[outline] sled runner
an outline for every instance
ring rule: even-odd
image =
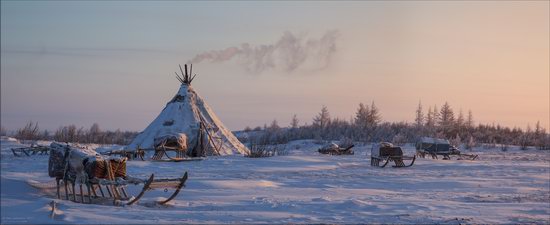
[[[416,159],[416,156],[410,157],[412,156],[404,156],[401,147],[394,147],[391,143],[383,142],[382,143],[373,145],[371,152],[371,166],[375,166],[383,168],[390,162],[392,161],[396,164],[391,167],[409,167],[413,165]],[[405,164],[404,160],[411,160],[410,164]]]
[[[92,150],[72,148],[67,145],[63,145],[52,142],[48,168],[49,176],[55,178],[56,184],[56,192],[57,198],[69,200],[81,203],[106,203],[111,202],[116,205],[130,205],[139,201],[147,191],[155,189],[174,189],[174,193],[165,200],[156,202],[158,204],[165,204],[175,198],[184,186],[188,176],[187,171],[181,178],[169,179],[154,179],[154,173],[147,180],[131,177],[126,174],[126,158],[112,157],[101,156]],[[143,185],[140,192],[135,196],[130,193],[127,188],[128,185]]]

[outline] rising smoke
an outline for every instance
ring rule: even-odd
[[[231,47],[221,50],[212,50],[197,55],[192,59],[187,63],[199,63],[205,61],[215,63],[227,61],[234,59],[242,64],[247,71],[258,74],[270,69],[275,70],[281,70],[287,72],[291,72],[301,68],[311,70],[316,70],[328,66],[336,50],[336,41],[338,34],[338,30],[332,30],[326,32],[320,39],[306,38],[302,36],[296,36],[289,32],[285,32],[277,42],[273,44],[253,46],[247,43],[244,43],[236,47]]]

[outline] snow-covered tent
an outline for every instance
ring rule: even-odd
[[[191,76],[192,66],[187,74],[187,65],[185,65],[185,73],[180,65],[181,77],[176,73],[176,76],[181,84],[179,90],[175,96],[170,100],[162,111],[153,122],[128,145],[127,149],[153,149],[160,143],[167,146],[186,150],[186,155],[193,157],[202,156],[240,154],[249,154],[249,149],[245,146],[234,136],[230,130],[226,128],[206,103],[196,92],[191,86],[192,81],[196,75]]]

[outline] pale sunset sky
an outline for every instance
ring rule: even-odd
[[[102,129],[141,131],[158,115],[165,105],[177,92],[179,85],[174,74],[178,67],[204,52],[248,45],[260,49],[294,36],[304,46],[302,57],[280,58],[290,47],[281,47],[279,53],[262,59],[265,63],[274,58],[276,63],[263,70],[250,70],[246,54],[225,60],[205,60],[193,63],[193,71],[198,74],[192,85],[229,128],[235,130],[262,125],[276,118],[281,126],[287,126],[294,113],[302,123],[309,123],[325,104],[333,117],[348,119],[353,116],[360,102],[370,104],[372,100],[379,108],[384,121],[414,121],[415,110],[420,100],[425,108],[449,102],[457,115],[461,108],[465,115],[471,109],[476,123],[496,123],[511,127],[533,127],[538,120],[548,130],[550,121],[550,28],[549,1],[433,1],[297,2],[201,2],[93,1],[79,2],[33,1],[27,2],[1,1],[1,125],[9,130],[20,128],[29,120],[38,122],[41,128],[54,130],[61,125],[73,124],[88,127],[96,121]],[[292,70],[284,65],[295,65]],[[321,59],[318,54],[328,56]]]

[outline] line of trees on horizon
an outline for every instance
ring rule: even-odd
[[[414,123],[400,122],[391,122],[383,121],[381,113],[373,101],[370,105],[359,103],[355,116],[347,120],[339,118],[332,118],[327,107],[322,105],[321,111],[312,119],[311,124],[300,125],[296,115],[294,114],[288,127],[280,127],[277,120],[273,120],[270,125],[264,124],[263,128],[259,126],[253,129],[247,126],[244,130],[245,135],[238,135],[243,142],[249,142],[273,144],[282,144],[293,140],[306,139],[351,141],[364,142],[375,142],[386,141],[398,144],[418,142],[419,138],[424,136],[448,139],[456,146],[463,146],[469,149],[482,143],[494,146],[498,144],[502,146],[517,145],[524,149],[530,146],[535,146],[540,149],[550,149],[550,134],[537,122],[533,129],[528,125],[525,130],[517,127],[511,128],[495,124],[476,124],[471,109],[466,115],[459,109],[458,116],[447,101],[438,109],[437,105],[425,111],[420,101],[415,111]]]
[[[464,145],[468,149],[483,143],[494,146],[498,144],[502,146],[517,145],[524,149],[530,146],[535,146],[540,149],[550,149],[550,136],[537,120],[533,129],[528,124],[525,130],[517,127],[511,128],[495,124],[476,124],[471,109],[465,116],[461,109],[456,117],[451,105],[446,102],[439,108],[430,106],[426,112],[420,101],[414,115],[415,119],[413,123],[383,121],[381,113],[373,101],[369,106],[360,102],[354,116],[348,120],[330,116],[327,106],[322,106],[321,111],[312,119],[311,124],[306,123],[302,125],[294,113],[289,125],[285,127],[280,126],[277,120],[273,120],[269,125],[259,126],[253,129],[247,126],[243,131],[245,135],[237,135],[241,141],[268,144],[283,144],[293,140],[310,139],[349,142],[374,142],[387,141],[397,144],[417,142],[419,138],[424,136],[448,139],[456,146]],[[38,123],[30,121],[22,128],[8,134],[21,140],[51,140],[60,142],[110,144],[128,145],[140,132],[118,130],[114,131],[101,130],[98,124],[94,123],[88,129],[71,125],[61,126],[53,132],[40,129]],[[8,132],[4,127],[0,127],[0,136],[7,136]]]
[[[46,129],[40,130],[38,122],[29,121],[24,127],[17,130],[9,135],[18,139],[34,141],[39,140],[49,140],[61,142],[82,143],[111,144],[127,145],[129,143],[136,137],[139,132],[115,130],[116,131],[101,130],[98,123],[94,123],[87,129],[83,127],[78,127],[75,125],[69,125],[61,126],[53,132]],[[8,131],[2,126],[0,129],[0,136],[4,136],[8,135]]]

